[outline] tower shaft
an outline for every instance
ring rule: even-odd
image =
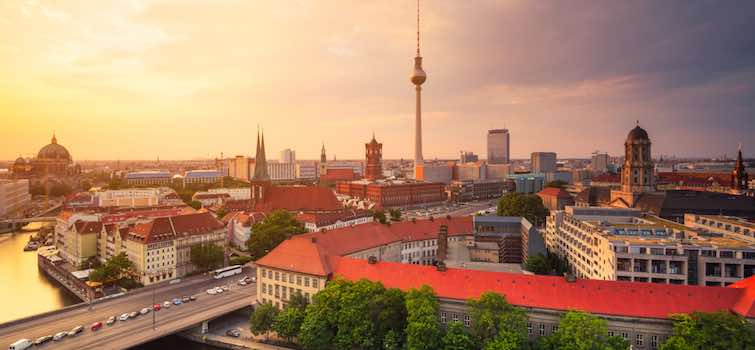
[[[421,91],[422,89],[420,85],[416,85],[416,106],[415,129],[415,166],[423,165],[422,144],[422,133],[421,110]]]

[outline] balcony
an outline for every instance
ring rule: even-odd
[[[738,270],[739,265],[733,264],[725,264],[724,271],[724,276],[728,278],[740,278],[742,277]]]
[[[705,268],[705,275],[709,277],[719,277],[722,275],[721,266],[720,264],[716,263],[706,263]]]
[[[633,267],[634,272],[642,272],[644,273],[648,272],[648,260],[640,259],[635,259],[634,262],[634,269]]]
[[[618,258],[617,261],[617,270],[620,271],[631,271],[631,261],[630,259],[622,258]]]
[[[667,270],[666,263],[666,261],[660,260],[653,260],[651,263],[651,271],[652,273],[661,274],[665,274]]]
[[[680,261],[670,261],[669,264],[669,273],[674,274],[679,274],[679,275],[683,274],[684,266],[684,262]]]

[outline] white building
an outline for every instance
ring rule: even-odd
[[[221,178],[224,175],[218,170],[191,170],[184,173],[183,180],[184,186],[189,184],[202,183],[215,183],[220,182]]]
[[[267,162],[267,171],[271,181],[279,181],[296,180],[296,163],[287,163]]]
[[[216,188],[207,190],[210,193],[225,193],[229,195],[232,200],[247,200],[251,198],[251,192],[249,187],[242,187],[240,188]]]
[[[0,217],[11,216],[18,214],[28,207],[31,199],[29,191],[29,181],[25,179],[21,180],[0,180]]]
[[[147,207],[158,206],[161,192],[160,188],[131,188],[133,189],[111,190],[98,192],[94,192],[97,205],[101,207]]]
[[[364,172],[363,171],[363,163],[360,161],[328,161],[326,164],[326,170],[335,169],[351,169],[358,177],[362,177]],[[318,174],[321,175],[323,174]]]
[[[608,171],[609,161],[610,163],[609,155],[606,153],[594,153],[592,156],[590,168],[597,173],[604,173]]]

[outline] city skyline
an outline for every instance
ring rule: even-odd
[[[82,6],[34,1],[10,1],[0,5],[3,15],[0,19],[0,72],[9,79],[0,81],[3,147],[0,160],[29,154],[48,142],[52,133],[80,159],[192,159],[253,153],[255,124],[266,126],[268,150],[295,149],[300,159],[316,159],[323,139],[330,159],[362,159],[362,146],[374,131],[387,159],[412,159],[414,93],[408,80],[415,46],[414,2],[362,3],[306,2],[291,4],[170,4],[142,1]],[[567,12],[560,4],[510,3],[483,3],[471,9],[453,2],[424,3],[422,26],[424,63],[431,78],[423,87],[423,145],[425,158],[457,158],[460,148],[484,155],[486,130],[507,127],[511,132],[511,158],[526,159],[534,151],[556,151],[560,157],[588,158],[594,150],[621,155],[621,141],[636,119],[652,135],[654,155],[666,154],[733,157],[740,141],[747,157],[752,147],[755,66],[750,60],[755,33],[746,16],[751,3],[688,6],[684,3],[572,4]],[[227,19],[223,26],[202,26],[218,16]]]

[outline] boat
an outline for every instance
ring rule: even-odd
[[[35,241],[31,241],[24,247],[24,251],[35,251],[39,248],[39,244]]]

